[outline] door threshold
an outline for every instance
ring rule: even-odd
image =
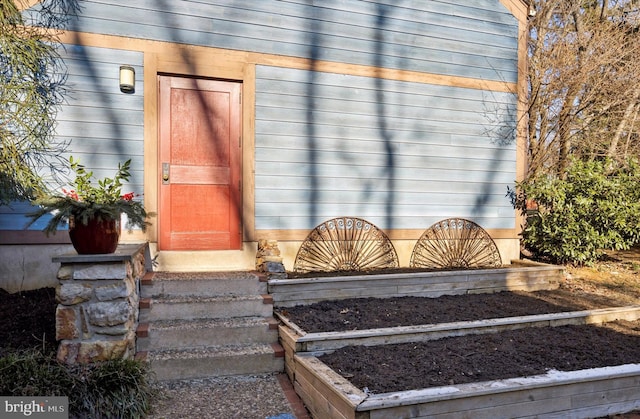
[[[183,250],[179,251],[171,251],[163,250],[152,252],[152,271],[179,272],[227,271],[240,271],[255,270],[255,265],[256,251],[249,246],[245,245],[242,250],[204,251],[200,250],[194,251]]]

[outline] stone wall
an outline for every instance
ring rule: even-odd
[[[60,263],[56,293],[58,304],[56,312],[56,338],[59,342],[57,357],[59,361],[69,364],[94,362],[120,358],[132,358],[135,354],[135,333],[138,323],[139,289],[140,281],[146,271],[145,263],[147,250],[147,244],[128,244],[118,246],[116,253],[107,255],[82,255],[72,254],[55,257],[52,261]]]
[[[276,240],[259,239],[256,255],[256,270],[267,274],[268,279],[283,279],[287,278],[282,256]]]

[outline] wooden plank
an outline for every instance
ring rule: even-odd
[[[307,380],[309,376],[299,371],[296,377],[295,386],[296,391],[312,414],[313,418],[323,418],[352,419],[356,414],[349,409],[345,411],[341,411],[338,406],[334,405],[329,399],[331,392],[319,386],[312,380]]]
[[[634,321],[640,319],[640,305],[632,306],[545,314],[539,315],[519,316],[471,321],[396,327],[338,332],[307,333],[303,336],[294,334],[289,328],[287,339],[295,340],[296,352],[306,352],[329,351],[347,346],[364,345],[368,346],[412,342],[430,341],[448,337],[487,333],[492,333],[529,327],[554,327],[568,325],[598,324],[616,320],[623,320]]]
[[[293,383],[295,379],[295,373],[296,369],[295,360],[295,354],[303,349],[302,345],[296,344],[297,334],[287,327],[279,324],[278,329],[279,341],[285,352],[285,372],[288,376],[291,382]]]
[[[270,280],[268,284],[270,294],[273,295],[275,305],[279,307],[311,303],[324,300],[352,298],[402,296],[406,295],[436,297],[447,294],[452,295],[466,293],[486,293],[513,290],[533,291],[554,289],[558,288],[562,270],[545,266],[537,268],[511,268],[468,271],[415,273],[382,276],[376,275]]]
[[[640,384],[640,368],[638,364],[561,373],[552,373],[540,376],[495,381],[366,396],[347,382],[344,388],[344,379],[330,370],[315,357],[298,357],[304,367],[299,369],[300,378],[296,383],[305,403],[312,407],[312,412],[320,417],[352,417],[338,409],[338,404],[345,401],[340,396],[340,389],[359,392],[360,403],[350,406],[358,412],[369,412],[371,418],[404,417],[456,418],[463,414],[477,418],[545,416],[550,417],[590,417],[623,412],[636,408],[640,403],[638,388]],[[337,387],[332,385],[335,379],[338,383]],[[576,415],[579,410],[584,416]]]
[[[271,288],[274,292],[285,292],[287,288],[312,292],[318,292],[329,291],[339,289],[350,289],[373,288],[383,287],[388,288],[392,286],[399,290],[409,289],[424,290],[432,289],[437,290],[460,287],[475,288],[479,289],[488,288],[502,287],[511,285],[516,286],[520,285],[549,283],[552,280],[558,280],[557,276],[551,275],[547,275],[535,276],[531,275],[526,278],[521,278],[509,280],[502,278],[497,278],[482,280],[478,280],[461,275],[456,277],[450,276],[437,279],[422,278],[414,279],[395,279],[392,277],[387,280],[366,279],[329,282],[306,282],[283,284],[269,284]]]
[[[302,398],[305,403],[312,407],[314,416],[332,418],[342,417],[347,418],[355,418],[355,407],[367,397],[365,393],[356,388],[352,384],[329,368],[315,357],[304,357],[296,356],[296,382],[303,391],[303,395],[308,399]]]
[[[618,403],[613,403],[606,405],[596,406],[592,406],[584,408],[575,408],[568,412],[562,412],[558,414],[550,415],[545,416],[551,419],[566,419],[567,417],[582,418],[618,417],[615,415],[622,415],[622,417],[630,412],[635,411],[640,409],[640,400],[632,399]],[[631,419],[634,416],[630,416]]]
[[[378,417],[372,412],[376,409],[378,414],[391,415],[389,408],[399,408],[394,412],[410,411],[414,417],[424,417],[445,418],[463,414],[471,414],[474,418],[511,417],[524,417],[554,414],[560,417],[589,417],[600,416],[592,414],[611,405],[607,399],[608,394],[614,404],[620,399],[634,400],[629,403],[620,402],[623,409],[638,403],[639,395],[637,391],[640,375],[640,364],[624,366],[551,374],[526,378],[520,378],[404,392],[373,395],[359,406],[359,410],[371,410],[373,417]],[[580,401],[572,402],[573,397],[589,399],[591,404],[586,410],[591,415],[581,416],[571,415],[575,408],[581,408]],[[610,410],[608,414],[625,412]],[[630,395],[626,389],[632,389]]]
[[[420,411],[427,416],[438,418],[455,418],[462,414],[472,414],[474,418],[517,417],[555,417],[560,418],[573,417],[583,417],[588,418],[626,412],[629,407],[638,403],[637,378],[631,381],[635,381],[635,387],[629,387],[629,379],[623,377],[610,380],[581,383],[573,383],[543,388],[521,390],[515,389],[509,392],[492,395],[485,395],[463,400],[458,399],[458,403],[443,403],[439,402],[431,406],[422,405]],[[619,392],[614,388],[619,386],[632,388],[635,394],[631,395],[624,390]],[[574,402],[575,397],[590,400],[585,404],[579,404]],[[620,402],[614,402],[615,397],[610,397],[613,393],[619,393]],[[622,410],[614,410],[614,403]],[[391,414],[386,409],[382,411],[387,415]],[[577,411],[583,412],[582,416]],[[413,411],[419,410],[414,407]]]
[[[291,351],[287,352],[285,350],[285,372],[291,382],[295,381],[296,367],[295,360],[294,362],[294,357],[295,353]]]
[[[293,292],[272,294],[274,298],[274,305],[277,307],[283,307],[300,304],[302,305],[320,301],[351,298],[375,297],[382,298],[397,294],[397,289],[394,287],[382,288],[384,287],[378,287],[374,289],[359,288],[355,289],[348,289],[343,291],[335,289],[324,292],[320,291],[314,291],[315,294],[311,295],[305,292]]]
[[[606,406],[607,408],[612,405],[624,405],[634,407],[640,405],[640,378],[636,377],[614,379],[615,383],[607,382],[599,382],[600,385],[591,389],[582,389],[571,396],[570,400],[572,409],[577,408],[592,411],[596,408]]]
[[[341,403],[346,406],[355,407],[368,397],[365,393],[356,387],[343,377],[335,372],[314,356],[302,355],[296,355],[296,361],[299,365],[298,369],[306,372],[309,381],[318,386],[325,386],[329,383],[328,387],[334,390],[334,394],[329,397],[337,403]]]
[[[495,268],[472,270],[444,271],[422,272],[389,274],[371,275],[338,276],[330,277],[319,277],[292,279],[275,279],[269,281],[269,285],[298,285],[306,283],[332,283],[336,282],[340,283],[356,281],[392,280],[397,281],[404,280],[431,281],[435,282],[448,281],[453,277],[457,280],[475,281],[475,278],[482,277],[490,277],[513,274],[519,274],[523,271],[533,275],[539,272],[545,272],[550,270],[554,272],[562,272],[558,268],[551,265],[547,265],[537,268],[519,268],[515,267]]]

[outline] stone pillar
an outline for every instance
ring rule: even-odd
[[[56,324],[56,338],[59,342],[57,357],[59,361],[69,364],[87,363],[119,358],[132,358],[135,354],[135,333],[138,323],[139,283],[146,271],[145,258],[148,244],[120,244],[114,254],[96,255],[83,255],[71,254],[54,257],[52,261],[61,263],[58,273]]]
[[[283,279],[288,278],[283,264],[283,260],[276,240],[259,239],[256,257],[256,269],[257,271],[266,273],[269,278],[278,279]]]

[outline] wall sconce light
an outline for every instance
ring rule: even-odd
[[[129,65],[121,65],[119,71],[119,83],[120,91],[124,93],[130,94],[135,92],[135,71],[133,67]]]

